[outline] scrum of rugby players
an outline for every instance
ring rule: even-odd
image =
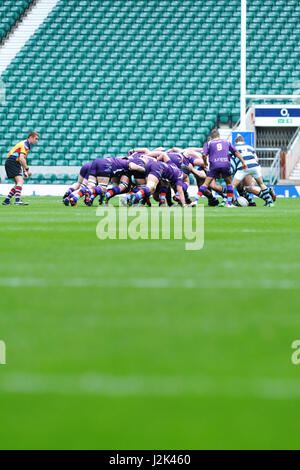
[[[151,206],[150,196],[162,206],[172,206],[175,202],[182,206],[191,206],[196,205],[201,195],[207,198],[209,206],[227,205],[227,195],[226,188],[216,182],[215,177],[211,180],[208,187],[202,193],[207,174],[207,169],[202,154],[202,148],[189,147],[185,149],[174,147],[167,150],[161,147],[152,150],[145,148],[138,148],[130,150],[126,157],[118,157],[98,158],[83,165],[80,171],[77,182],[73,184],[63,196],[63,203],[74,207],[82,196],[86,205],[91,206],[98,195],[100,204],[107,203],[112,198],[117,195],[127,194],[121,200],[122,204],[129,206],[139,204]],[[252,201],[251,193],[259,196],[261,191],[259,187],[255,186],[255,182],[249,174],[237,186],[238,193],[247,199],[249,205],[257,205]],[[199,192],[192,203],[188,193],[189,179],[190,173],[195,177]],[[229,155],[229,161],[231,165],[231,172],[236,172],[237,165],[235,163],[238,158],[234,155]],[[268,190],[274,202],[276,197],[272,188]],[[212,190],[222,197],[222,203],[213,195]],[[172,201],[172,188],[175,194]],[[235,196],[232,202],[235,203]]]
[[[84,196],[85,205],[92,205],[95,198],[99,195],[99,203],[107,202],[114,196],[127,193],[126,206],[138,203],[151,205],[150,195],[158,202],[160,206],[173,205],[171,194],[171,187],[175,191],[174,201],[183,206],[188,205],[192,202],[188,196],[189,174],[193,173],[200,180],[205,178],[205,170],[195,168],[196,164],[201,167],[204,163],[198,148],[181,149],[173,148],[167,151],[161,148],[157,148],[151,151],[147,148],[138,148],[129,151],[127,157],[118,157],[100,158],[84,164],[80,171],[77,182],[73,184],[63,196],[64,205],[76,206],[79,199]],[[208,189],[207,196],[210,205],[217,205],[218,201]],[[216,189],[222,191],[221,187],[211,184]]]

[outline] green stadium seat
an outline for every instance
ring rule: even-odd
[[[186,2],[160,0],[132,2],[107,0],[103,2],[93,1],[61,0],[56,7],[11,63],[3,75],[11,105],[2,109],[1,131],[5,138],[0,141],[3,156],[7,153],[7,141],[15,142],[17,136],[27,133],[29,128],[37,127],[41,133],[40,144],[30,154],[30,165],[66,166],[71,165],[80,166],[97,147],[102,155],[113,152],[117,155],[141,141],[156,145],[170,140],[188,144],[194,140],[201,146],[219,117],[221,122],[227,122],[231,115],[234,122],[239,118],[239,1],[197,2],[190,0]],[[269,93],[278,92],[293,93],[292,78],[299,75],[297,14],[298,2],[293,0],[288,2],[268,0],[262,4],[259,0],[253,0],[248,7],[248,91]],[[9,16],[19,15],[21,3],[25,7],[31,2],[7,0],[11,8],[1,10],[2,17],[0,36],[10,21]],[[23,102],[21,114],[16,103]],[[64,181],[62,172],[55,181]],[[203,38],[203,24],[206,32]]]

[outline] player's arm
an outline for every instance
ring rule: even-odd
[[[200,178],[205,178],[206,176],[205,172],[202,170],[200,171],[195,168],[194,167],[191,163],[188,168],[191,172]]]
[[[195,166],[203,166],[204,164],[203,158],[202,158],[197,151],[191,150],[186,150],[182,153],[188,158],[189,157],[193,157],[194,160],[193,160],[192,164]]]
[[[30,177],[32,173],[30,171],[25,158],[25,154],[21,153],[20,152],[20,156],[19,160],[22,166],[24,177],[26,179],[27,179],[29,175]]]
[[[165,152],[155,150],[153,151],[149,151],[151,152],[147,153],[147,157],[156,158],[157,160],[159,156],[160,157],[163,154],[165,154]]]
[[[257,163],[259,163],[259,161],[258,157],[256,153],[254,153],[254,157]]]
[[[171,152],[175,152],[179,153],[177,152],[181,153],[183,150],[180,148],[174,146],[174,147],[171,148],[167,151]]]
[[[135,148],[131,150],[135,153],[137,152],[138,153],[146,153],[146,154],[150,152],[151,151],[147,148],[146,147],[142,148]]]
[[[238,151],[237,150],[234,154],[241,162],[244,170],[247,170],[248,168],[240,152]]]
[[[184,194],[183,189],[181,184],[178,184],[177,183],[176,188],[179,198],[181,204],[183,207],[186,203]]]
[[[208,167],[208,156],[206,154],[202,154],[202,156],[204,164],[204,169],[207,169]]]
[[[203,148],[191,147],[187,147],[189,148],[184,149],[189,152],[191,151],[195,152],[202,153]]]
[[[130,162],[129,165],[129,170],[133,171],[144,172],[145,172],[145,168],[132,162]]]
[[[159,156],[157,158],[158,161],[162,161],[166,163],[166,162],[170,161],[170,159],[166,153],[165,152],[161,152]]]
[[[201,156],[201,152],[198,152],[192,149],[188,149],[184,151],[184,154],[190,156],[194,158],[200,158]]]
[[[198,166],[199,166],[203,167],[204,163],[204,162],[203,158],[196,158],[193,163],[193,165]]]

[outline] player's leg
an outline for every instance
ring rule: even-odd
[[[265,184],[264,184],[262,176],[262,171],[260,166],[255,166],[257,167],[252,168],[246,172],[249,174],[254,178],[260,188],[260,193],[259,191],[258,197],[259,197],[265,201],[265,206],[272,207],[274,206],[269,190]]]
[[[90,176],[88,180],[82,178],[82,180],[80,183],[80,188],[73,193],[72,193],[67,197],[64,200],[64,204],[67,205],[71,204],[73,207],[77,205],[77,201],[86,194],[86,192],[88,189],[90,184],[92,189],[95,186],[96,182],[96,177],[94,176]]]
[[[130,205],[137,203],[141,200],[145,198],[149,198],[151,194],[153,194],[154,193],[158,183],[159,183],[159,178],[153,174],[150,173],[148,176],[146,185],[142,188],[136,193],[131,194],[129,199],[128,200]]]
[[[217,184],[215,180],[216,179],[213,179],[209,187],[213,190],[223,198],[225,195],[225,194],[223,190],[223,186],[221,184]]]
[[[172,194],[171,187],[169,187],[167,192],[166,197],[167,203],[169,207],[173,206],[172,198]]]
[[[233,176],[224,174],[223,176],[226,184],[227,200],[226,208],[227,207],[235,207],[232,202],[233,200],[233,191],[234,187],[232,181],[232,177]]]
[[[268,207],[274,207],[274,206],[269,190],[266,185],[265,185],[261,176],[254,176],[254,178],[259,186],[261,190],[261,191],[258,196],[264,200],[265,202],[265,206]]]
[[[19,175],[15,177],[15,184],[16,182],[15,189],[15,200],[14,204],[17,205],[28,205],[28,203],[26,203],[21,200],[21,196],[23,185],[23,176]]]
[[[243,185],[243,182],[240,182],[236,189],[239,195],[247,200],[249,206],[256,206],[256,204],[253,200],[253,193],[249,193],[245,188]]]
[[[130,185],[130,179],[129,175],[122,175],[118,184],[109,189],[107,189],[105,195],[106,201],[115,196],[123,193],[128,192]]]
[[[108,199],[106,199],[106,195],[109,194],[108,191],[111,190],[116,187],[119,186],[121,176],[111,176],[111,177],[105,191],[104,198],[106,202],[107,205],[108,203]]]
[[[87,185],[87,180],[85,179],[80,175],[78,177],[78,181],[72,185],[64,195],[63,197],[63,201],[64,205],[68,206],[70,203],[72,198],[77,195],[80,190],[81,189]]]
[[[133,191],[135,193],[136,193],[146,185],[146,179],[144,178],[137,178],[136,176],[135,180],[136,182],[136,186]],[[142,205],[146,205],[147,203],[147,206],[151,207],[151,205],[152,205],[150,200],[150,196],[143,198],[141,202]]]
[[[97,196],[99,196],[99,205],[102,205],[105,193],[107,189],[110,179],[109,177],[103,176],[92,177],[92,175],[89,176],[88,184],[85,190],[84,197],[85,197],[84,201],[86,205],[91,206],[92,206],[94,201]]]
[[[190,184],[189,178],[189,174],[183,172],[183,184],[182,188],[184,193],[186,204],[190,204],[192,202],[189,196],[188,192],[188,188]]]
[[[196,177],[196,179],[198,187],[198,191],[196,196],[193,201],[191,205],[195,205],[199,202],[198,201],[203,195],[206,191],[213,178],[209,178],[209,180],[206,175],[205,177],[201,178],[200,177]],[[207,186],[205,186],[205,182],[207,182]]]
[[[80,174],[77,182],[72,184],[64,194],[63,197],[63,201],[66,198],[71,196],[71,194],[80,189],[81,184],[83,180],[83,178]]]
[[[273,188],[271,187],[268,188],[268,189],[273,202],[277,201],[276,200],[276,194]]]
[[[246,175],[242,181],[238,184],[236,188],[240,196],[244,197],[248,202],[249,206],[256,206],[256,204],[254,200],[253,201],[253,196],[259,194],[260,190],[259,188],[255,186],[255,182],[252,176],[250,175]]]
[[[223,186],[216,183],[215,177],[211,182],[209,186],[209,188],[206,193],[207,193],[208,201],[208,206],[217,206],[221,205],[222,206],[223,201],[227,202],[227,195],[223,190]],[[223,198],[223,200],[220,204],[219,201],[216,197],[213,196],[213,195],[210,190],[213,190]],[[208,194],[209,190],[211,195]]]
[[[15,181],[15,184],[10,190],[10,191],[7,196],[2,203],[2,205],[11,205],[11,197],[12,199],[15,195],[16,191],[16,187],[17,183]],[[14,182],[15,180],[15,178],[13,178]]]
[[[79,189],[76,190],[72,193],[66,198],[64,199],[64,203],[65,205],[69,205],[69,203],[73,206],[75,206],[76,205],[78,200],[86,194],[88,187],[88,180],[82,178],[82,179],[79,186],[80,186]]]
[[[166,200],[169,184],[165,182],[161,183],[157,189],[159,190],[156,192],[158,192],[159,206],[163,207],[167,206],[167,200]]]
[[[247,192],[252,194],[257,195],[259,194],[260,190],[256,185],[255,187],[255,182],[252,176],[249,172],[249,170],[246,171],[242,170],[238,170],[234,178],[233,184],[233,188],[238,190],[239,194],[244,197],[248,200],[249,194],[247,194]]]
[[[157,202],[159,203],[160,201],[159,187],[157,187],[155,191],[152,195],[153,199]]]
[[[20,163],[12,159],[7,159],[5,164],[5,168],[6,172],[8,178],[14,180],[15,184],[5,199],[2,203],[2,205],[11,205],[11,198],[15,196],[15,205],[27,205],[29,204],[24,202],[20,200],[23,184],[22,168]]]
[[[197,204],[199,200],[202,196],[206,197],[210,206],[215,206],[219,203],[217,199],[213,196],[211,191],[208,188],[211,184],[214,178],[215,177],[206,176],[206,177],[203,183],[198,187],[198,191],[196,197],[195,195],[194,201],[189,205],[193,206]]]
[[[274,188],[269,188],[264,184],[262,176],[262,171],[260,166],[253,168],[253,173],[252,175],[255,180],[259,186],[260,190],[259,197],[260,197],[265,200],[265,206],[267,206],[274,207],[273,203],[276,199],[276,195],[273,189]]]

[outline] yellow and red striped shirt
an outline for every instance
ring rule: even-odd
[[[7,158],[11,158],[17,161],[19,161],[20,157],[20,155],[22,152],[25,156],[26,157],[30,149],[30,145],[28,141],[28,139],[21,141],[14,146],[10,151],[8,154]]]

